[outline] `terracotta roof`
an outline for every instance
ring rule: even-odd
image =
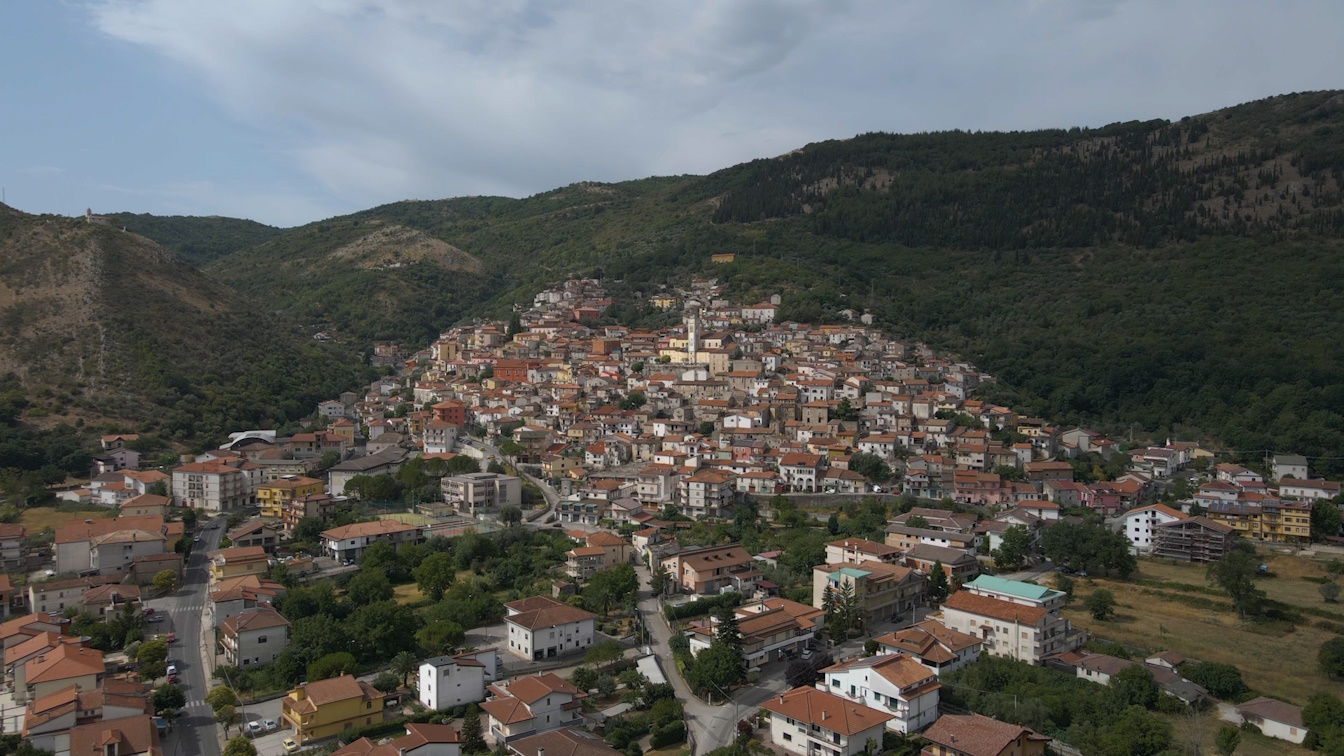
[[[103,673],[105,669],[101,651],[70,644],[59,644],[50,650],[26,663],[24,678],[27,685]]]
[[[148,714],[114,720],[81,725],[71,729],[69,734],[70,756],[105,756],[105,747],[115,745],[118,756],[130,756],[134,754],[149,754],[156,756],[161,753],[157,730]]]
[[[927,620],[911,627],[881,636],[875,639],[881,645],[903,650],[917,655],[926,660],[945,663],[953,660],[957,653],[968,648],[982,645],[982,640],[972,635],[952,630],[934,620]]]
[[[533,718],[531,711],[525,703],[511,695],[484,701],[479,707],[492,717],[505,725],[525,721]]]
[[[1034,626],[1049,613],[1045,610],[1037,607],[1018,604],[986,596],[979,595],[966,590],[956,592],[944,602],[943,607],[1010,622],[1016,622]]]
[[[505,617],[505,621],[532,630],[591,619],[595,619],[597,615],[577,607],[570,606],[561,602],[550,600],[551,604]]]
[[[761,707],[773,712],[798,721],[847,736],[851,736],[882,725],[896,715],[880,711],[812,687],[800,687],[761,703]]]
[[[546,756],[616,756],[621,753],[596,736],[581,730],[570,728],[563,728],[519,739],[509,744],[509,750],[520,756],[537,756],[544,751]]]
[[[265,607],[226,618],[219,623],[225,633],[235,635],[240,632],[264,629],[276,627],[288,627],[289,623],[286,619],[273,609]]]
[[[345,674],[338,677],[307,683],[302,687],[306,690],[307,698],[315,706],[321,706],[333,702],[365,697],[371,698],[382,696],[377,691],[357,680],[351,675]],[[369,691],[373,691],[373,695],[369,695]]]
[[[1029,740],[1048,741],[1048,737],[1021,726],[1004,723],[978,714],[962,715],[947,715],[942,716],[921,735],[925,740],[969,756],[998,756],[1024,733]]]
[[[829,542],[825,546],[835,546],[847,550],[858,550],[866,553],[884,556],[901,553],[900,549],[865,539],[859,538],[845,538],[845,539]]]
[[[507,691],[509,695],[530,704],[549,694],[556,693],[565,693],[577,697],[581,692],[577,688],[551,672],[539,675],[519,678],[514,680],[507,684]]]
[[[1303,729],[1302,708],[1280,701],[1261,696],[1251,700],[1237,706],[1238,713],[1244,716],[1248,714],[1272,721]]]
[[[321,537],[330,540],[342,540],[348,538],[391,534],[417,530],[417,526],[409,525],[390,519],[384,519],[377,521],[352,524],[331,529],[322,532]]]

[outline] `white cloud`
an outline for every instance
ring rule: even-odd
[[[658,173],[704,172],[750,158],[778,154],[808,141],[849,136],[862,131],[1064,126],[1195,113],[1274,93],[1338,85],[1344,7],[1337,3],[1264,4],[1253,0],[1043,0],[1003,1],[890,0],[709,0],[677,3],[481,0],[468,2],[324,0],[95,0],[87,7],[98,31],[152,51],[192,75],[237,118],[272,135],[282,159],[352,207],[404,198],[493,193],[523,195],[580,180],[617,180]]]

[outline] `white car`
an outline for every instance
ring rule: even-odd
[[[262,727],[266,732],[270,732],[276,730],[278,726],[276,721],[271,719],[264,719],[262,723]]]
[[[263,731],[262,724],[258,721],[254,720],[247,723],[246,728],[248,734],[254,736],[259,734]]]
[[[166,669],[166,675],[176,675],[178,671],[176,666],[169,664]]]

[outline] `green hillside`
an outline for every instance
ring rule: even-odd
[[[283,233],[281,229],[249,220],[215,216],[205,217],[183,216],[157,216],[149,214],[117,213],[110,216],[117,225],[152,239],[197,267],[202,267],[219,258],[237,251],[258,245]]]
[[[781,157],[748,163],[705,176],[668,177],[615,184],[578,184],[524,199],[475,198],[397,203],[287,231],[260,246],[215,260],[210,274],[311,324],[360,339],[395,336],[421,342],[462,316],[498,312],[547,283],[578,273],[602,272],[621,301],[612,314],[628,322],[655,322],[634,294],[710,271],[743,300],[778,292],[784,294],[783,318],[830,321],[844,308],[871,309],[885,328],[959,352],[1003,380],[996,397],[1029,411],[1119,434],[1203,436],[1237,449],[1287,449],[1331,457],[1344,446],[1344,354],[1339,343],[1344,222],[1344,95],[1333,91],[1282,96],[1178,121],[1132,122],[1100,128],[1001,133],[870,134],[806,146]],[[387,228],[441,242],[447,250],[407,254],[401,266],[387,267],[398,244],[360,241]],[[711,267],[714,252],[736,252],[736,263]]]
[[[110,226],[55,216],[31,216],[0,206],[0,458],[0,468],[55,465],[80,473],[81,462],[68,456],[52,459],[41,449],[5,444],[26,437],[20,430],[76,423],[121,428],[181,441],[209,439],[239,428],[280,425],[311,413],[318,401],[355,386],[368,375],[354,351],[337,345],[319,346],[309,334],[283,316],[275,316],[144,237]]]

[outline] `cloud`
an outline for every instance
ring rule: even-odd
[[[1177,117],[1275,93],[1337,85],[1344,11],[1338,4],[1264,4],[1250,0],[1021,0],[845,0],[712,0],[678,3],[482,0],[444,3],[433,0],[233,0],[95,0],[87,7],[93,26],[105,35],[147,50],[188,74],[235,119],[269,135],[278,158],[350,207],[407,198],[478,194],[524,195],[580,180],[619,180],[657,173],[705,172],[754,157],[779,154],[806,142],[869,131],[1093,125],[1132,118]]]

